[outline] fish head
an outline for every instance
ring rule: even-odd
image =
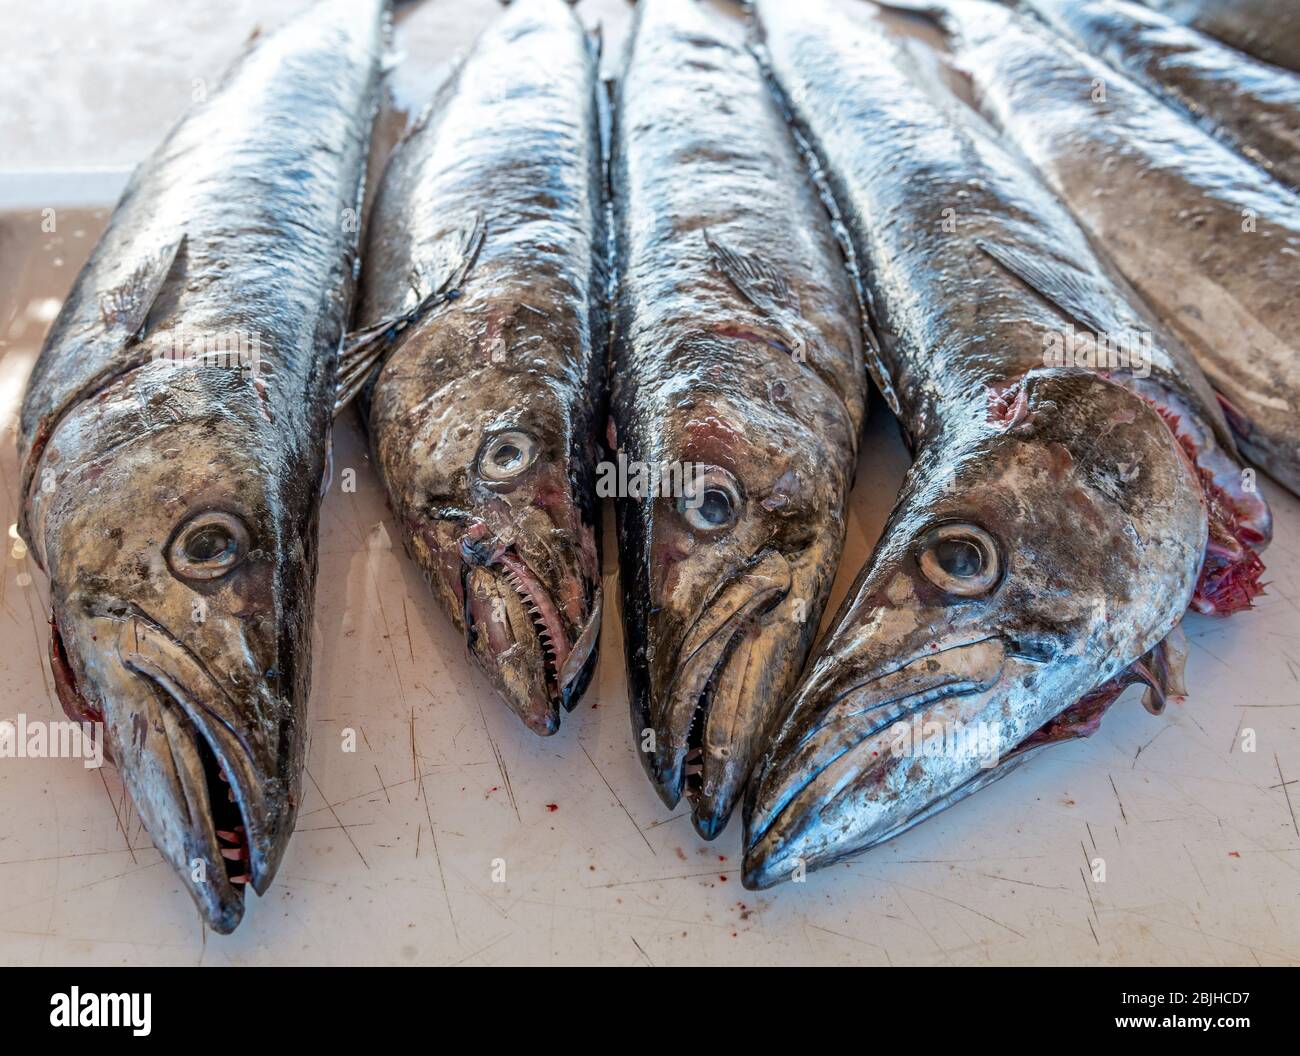
[[[1187,457],[1155,410],[1139,397],[1088,372],[1035,370],[1006,391],[991,393],[989,418],[959,423],[921,450],[874,554],[858,578],[791,700],[745,804],[745,885],[759,889],[878,844],[964,795],[1056,715],[1123,670],[1170,632],[1188,606],[1207,539],[1204,501]]]
[[[698,834],[710,840],[724,828],[764,743],[764,732],[779,701],[790,688],[811,644],[844,538],[843,500],[849,485],[843,459],[826,455],[827,440],[807,424],[816,414],[793,415],[777,401],[748,399],[691,384],[668,396],[660,447],[627,463],[650,477],[637,487],[629,474],[631,501],[620,504],[625,569],[631,570],[624,591],[634,734],[647,772],[664,802],[673,807],[685,793]],[[791,384],[790,399],[803,398]]]
[[[541,373],[495,365],[457,378],[420,405],[428,413],[412,414],[395,384],[377,387],[369,418],[380,465],[403,522],[406,544],[438,599],[465,635],[471,655],[515,713],[532,731],[545,736],[558,730],[561,704],[570,711],[583,694],[594,669],[601,618],[601,594],[592,478],[596,455],[588,417],[577,421],[568,382]]]
[[[156,847],[184,881],[210,928],[231,932],[243,916],[245,884],[263,894],[277,870],[293,827],[300,791],[315,559],[316,505],[292,489],[318,490],[320,481],[293,480],[281,491],[284,461],[294,456],[241,416],[256,402],[233,377],[228,399],[212,400],[210,379],[206,394],[180,371],[150,365],[137,373],[135,382],[83,403],[64,420],[42,454],[27,512],[32,545],[51,579],[51,663],[58,694],[70,717],[103,724],[104,742]],[[221,408],[203,418],[194,408]],[[310,466],[320,453],[300,452]]]

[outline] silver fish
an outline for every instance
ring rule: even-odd
[[[762,0],[755,6],[768,63],[795,120],[827,173],[863,274],[895,404],[916,458],[884,532],[804,674],[746,798],[744,884],[761,889],[887,840],[1002,775],[1044,744],[1091,731],[1128,681],[1148,681],[1153,711],[1180,686],[1175,628],[1190,603],[1207,597],[1218,611],[1249,604],[1260,570],[1258,555],[1235,532],[1259,542],[1268,535],[1268,510],[1255,494],[1241,492],[1231,439],[1203,376],[1098,259],[1070,215],[955,97],[942,97],[933,77],[874,22],[849,19],[817,0],[792,5]],[[1123,335],[1146,335],[1149,355],[1059,361],[1060,341],[1077,330],[1120,345]],[[1235,555],[1227,566],[1207,557],[1207,544],[1222,532]]]
[[[617,213],[619,284],[611,380],[611,448],[646,484],[621,496],[617,505],[632,731],[649,776],[670,807],[685,793],[697,832],[711,839],[723,829],[763,745],[773,714],[802,667],[831,585],[845,535],[845,510],[864,410],[865,379],[860,318],[829,217],[738,25],[691,0],[641,0],[618,97],[611,181]]]
[[[1300,76],[1249,57],[1163,15],[1122,0],[1031,0],[1032,9],[1086,52],[1104,60],[1178,108],[1232,148],[1294,189],[1300,186]]]
[[[344,352],[345,400],[382,363],[362,401],[372,446],[408,551],[496,689],[529,728],[544,736],[558,730],[561,705],[573,709],[594,671],[601,614],[596,502],[594,495],[605,342],[604,201],[597,96],[597,47],[562,0],[517,0],[487,29],[394,154],[381,181],[368,232],[357,326]]]
[[[71,716],[104,723],[107,747],[157,848],[183,879],[210,927],[229,933],[243,917],[243,885],[265,892],[284,853],[298,807],[305,738],[318,514],[334,394],[336,357],[350,305],[362,184],[379,84],[385,13],[380,1],[332,0],[252,45],[206,100],[195,105],[134,175],[47,337],[27,388],[21,416],[22,535],[52,582],[51,660],[60,699]]]
[[[982,111],[1026,157],[1157,315],[1190,348],[1221,397],[1244,454],[1294,492],[1300,493],[1300,317],[1294,309],[1300,287],[1300,198],[1117,72],[1055,37],[1035,22],[984,0],[956,0],[934,5]]]

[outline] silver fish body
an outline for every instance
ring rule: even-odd
[[[1219,40],[1235,49],[1269,63],[1294,71],[1300,71],[1300,8],[1289,0],[1143,0],[1146,5]]]
[[[1089,54],[1102,59],[1175,106],[1229,146],[1294,189],[1300,186],[1300,75],[1251,58],[1218,41],[1137,4],[1116,0],[1032,0],[1031,8]]]
[[[1293,308],[1300,290],[1300,197],[1119,74],[1014,12],[981,0],[957,0],[942,5],[942,19],[982,110],[1030,162],[1158,316],[1190,348],[1221,397],[1244,454],[1293,491],[1300,492],[1300,318]]]
[[[1195,596],[1237,590],[1242,570],[1212,568],[1206,557],[1211,504],[1230,506],[1229,523],[1267,536],[1268,512],[1256,496],[1225,493],[1240,480],[1230,439],[1207,385],[1188,358],[1123,291],[1066,212],[955,98],[940,98],[906,50],[873,22],[846,18],[819,0],[790,5],[760,0],[756,7],[767,64],[833,188],[866,285],[894,403],[916,457],[884,532],[804,674],[746,798],[744,883],[761,889],[888,839],[1000,776],[1040,745],[1090,729],[1141,656],[1166,656],[1165,640]],[[1052,359],[1063,337],[1078,329],[1096,335],[1147,334],[1150,360],[1098,365]],[[1235,537],[1236,558],[1253,588],[1257,556]],[[1199,449],[1175,435],[1174,416],[1201,439]]]
[[[804,662],[833,578],[845,534],[845,511],[864,408],[865,375],[858,310],[827,212],[737,25],[691,0],[643,0],[639,5],[617,101],[611,181],[617,216],[619,276],[611,376],[611,447],[646,486],[629,488],[617,501],[624,618],[633,735],[648,773],[666,804],[687,796],[696,830],[710,839],[723,829],[757,758],[774,713]]]
[[[541,735],[556,731],[562,705],[574,707],[594,668],[601,616],[594,490],[606,331],[603,196],[595,46],[563,0],[517,0],[489,26],[388,162],[370,219],[358,316],[359,333],[375,335],[386,357],[363,401],[372,448],[405,541],[441,606],[467,638],[471,654],[524,724]]]
[[[104,722],[108,749],[157,848],[186,883],[210,927],[228,933],[242,917],[244,882],[264,893],[284,853],[298,806],[305,737],[318,514],[333,401],[335,360],[350,304],[362,183],[379,84],[384,16],[381,2],[321,4],[248,50],[206,100],[196,104],[133,177],[46,339],[23,402],[19,443],[23,472],[22,534],[52,582],[52,663],[61,701],[72,716]]]

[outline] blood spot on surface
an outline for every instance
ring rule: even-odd
[[[546,803],[546,809],[550,812],[554,813],[559,810],[558,804],[554,803]]]

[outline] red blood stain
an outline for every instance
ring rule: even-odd
[[[555,812],[559,810],[558,804],[554,803],[548,803],[545,808],[550,812]]]

